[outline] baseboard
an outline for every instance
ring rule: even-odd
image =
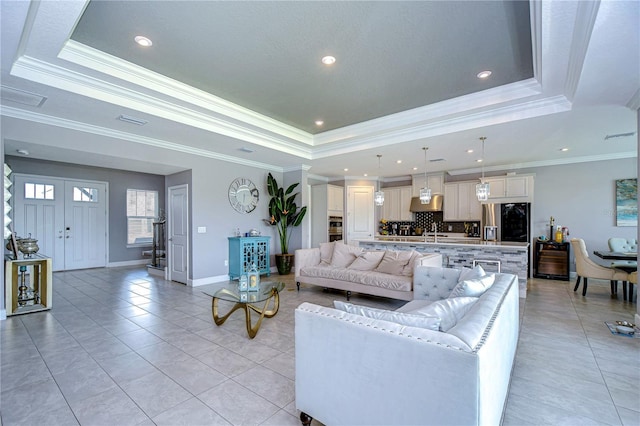
[[[194,287],[210,284],[226,281],[229,281],[229,275],[225,275],[202,278],[193,280],[194,279],[188,280],[187,286],[188,285]]]
[[[116,262],[109,262],[106,266],[107,268],[116,267],[135,266],[148,264],[149,260],[147,259],[137,259],[139,260],[135,260]]]

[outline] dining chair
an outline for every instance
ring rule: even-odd
[[[630,239],[619,237],[613,237],[608,240],[609,251],[621,253],[628,253],[637,252],[637,239]],[[637,270],[637,260],[615,260],[611,262],[611,267],[621,269],[629,274]],[[617,289],[618,285],[617,281],[611,281],[611,288],[612,294],[617,294]],[[623,281],[623,296],[624,300],[627,300],[627,281]],[[633,295],[633,284],[629,284],[629,294]]]
[[[600,265],[590,259],[583,239],[573,238],[571,242],[573,249],[576,262],[576,266],[577,280],[574,288],[574,292],[578,290],[582,278],[583,280],[583,288],[582,295],[585,296],[587,291],[588,278],[601,279],[611,281],[628,281],[628,274],[624,271]]]

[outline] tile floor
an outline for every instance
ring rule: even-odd
[[[255,340],[247,339],[242,312],[237,312],[220,328],[212,323],[210,298],[202,293],[205,287],[191,288],[148,275],[144,268],[114,268],[54,273],[54,309],[45,312],[16,316],[0,321],[1,387],[1,425],[231,425],[299,425],[294,399],[294,310],[303,300],[329,306],[334,299],[344,299],[343,294],[308,286],[297,292],[291,276],[286,278],[287,288],[282,293],[280,311],[275,318],[265,320]],[[572,291],[573,283],[532,279],[527,300],[521,299],[521,333],[504,421],[504,425],[551,424],[581,425],[590,424],[640,425],[640,340],[612,335],[602,322],[613,320],[633,320],[636,304],[610,298],[608,283],[592,281],[586,298]],[[403,302],[354,294],[353,302],[379,307],[396,308]]]

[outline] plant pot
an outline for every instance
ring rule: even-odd
[[[287,275],[291,272],[292,264],[293,266],[294,255],[292,254],[275,254],[275,260],[278,272],[281,275]]]

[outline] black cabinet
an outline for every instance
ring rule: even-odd
[[[566,242],[561,243],[536,241],[534,255],[534,277],[569,281],[570,267],[570,243]]]

